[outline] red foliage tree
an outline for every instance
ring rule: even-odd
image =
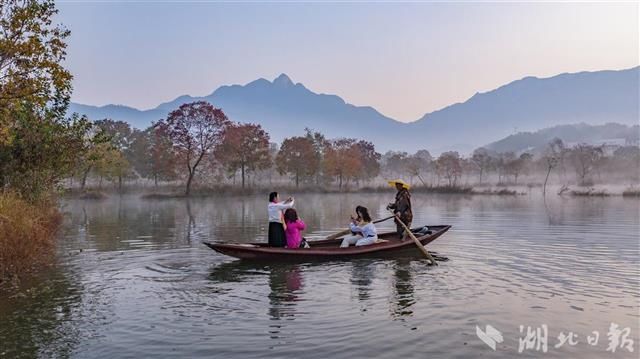
[[[357,177],[362,179],[365,181],[374,178],[379,175],[380,171],[380,167],[381,153],[376,152],[374,144],[370,142],[362,140],[355,143],[355,149],[356,149],[362,165],[362,170]]]
[[[320,155],[317,151],[313,139],[306,137],[292,137],[284,140],[276,158],[276,166],[280,174],[290,173],[295,179],[296,188],[299,184],[300,178],[311,178],[316,174],[319,168],[320,159]]]
[[[156,126],[166,133],[180,162],[187,167],[188,173],[185,194],[189,196],[193,179],[200,164],[205,156],[211,155],[222,140],[224,132],[230,123],[223,111],[204,101],[199,101],[188,104],[184,104],[169,114],[166,120],[161,120]]]
[[[232,124],[227,128],[221,145],[218,151],[220,161],[230,172],[234,173],[239,169],[241,170],[242,182],[242,188],[245,188],[245,180],[247,172],[259,169],[267,169],[271,164],[271,160],[269,150],[269,135],[264,131],[260,125],[254,124]]]
[[[328,142],[324,152],[323,166],[325,173],[331,176],[337,177],[340,189],[342,188],[343,182],[356,177],[363,171],[363,164],[359,149],[355,139],[342,138]]]

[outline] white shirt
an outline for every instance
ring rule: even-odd
[[[293,200],[287,203],[283,202],[275,203],[277,202],[270,202],[268,205],[268,214],[269,222],[274,222],[281,223],[281,218],[282,210],[294,207],[294,202]]]
[[[377,231],[375,226],[373,223],[369,222],[363,226],[358,226],[352,223],[350,223],[350,228],[352,232],[357,233],[361,233],[363,237],[367,238],[368,237],[377,237]]]

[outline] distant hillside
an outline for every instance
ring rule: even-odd
[[[603,125],[590,125],[582,123],[574,125],[564,125],[547,128],[534,132],[521,132],[490,144],[484,147],[490,150],[497,152],[507,152],[511,151],[517,153],[525,151],[537,153],[544,149],[549,142],[555,138],[559,138],[567,144],[585,143],[594,144],[600,144],[604,143],[615,144],[637,144],[640,134],[640,125],[630,126],[614,123],[610,123]]]
[[[583,123],[598,125],[613,122],[628,125],[636,125],[640,116],[638,107],[640,76],[640,66],[628,70],[614,71],[584,72],[572,74],[563,74],[544,79],[529,77],[511,83],[489,92],[475,95],[464,103],[456,104],[426,115],[420,120],[412,124],[412,133],[436,133],[439,137],[435,145],[443,145],[447,142],[459,148],[464,147],[469,151],[479,146],[507,136],[517,131],[534,131],[548,127],[567,124]]]
[[[532,131],[551,126],[584,122],[593,125],[615,122],[628,125],[636,124],[639,117],[638,103],[640,67],[617,71],[584,72],[573,74],[565,74],[543,79],[528,77],[511,83],[489,92],[475,95],[466,101],[426,115],[413,123],[402,123],[381,114],[371,107],[361,107],[348,104],[338,96],[315,93],[299,83],[294,84],[285,73],[272,81],[259,79],[245,85],[222,86],[209,95],[203,97],[181,96],[172,101],[144,111],[129,107],[116,105],[98,107],[71,103],[70,111],[88,115],[92,119],[109,118],[126,121],[141,129],[162,118],[181,104],[197,100],[205,100],[221,108],[235,121],[259,123],[270,133],[273,141],[280,142],[283,138],[302,133],[305,127],[313,128],[331,137],[355,137],[373,141],[380,151],[393,150],[415,151],[419,149],[429,149],[433,154],[452,149],[467,153],[480,146],[518,131]]]

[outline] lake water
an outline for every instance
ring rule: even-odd
[[[0,357],[159,358],[235,357],[314,358],[381,357],[389,358],[550,357],[639,357],[640,285],[639,200],[613,198],[555,199],[545,205],[538,194],[512,197],[413,194],[414,224],[451,224],[454,228],[427,247],[450,260],[435,268],[416,258],[319,263],[255,265],[219,255],[200,243],[209,240],[241,242],[265,240],[266,196],[232,197],[185,200],[141,200],[135,196],[113,197],[103,201],[66,200],[63,204],[66,218],[59,242],[59,264],[42,277],[23,285],[20,292],[0,293]],[[366,205],[378,217],[386,216],[384,208],[394,194],[296,194],[297,208],[308,226],[307,238],[320,238],[342,228],[355,204]],[[503,340],[494,351],[476,335],[477,326],[484,330],[489,324],[502,333]],[[519,354],[520,341],[540,327],[539,343]],[[622,332],[615,353],[608,351],[612,322]],[[574,333],[573,341],[557,348],[559,334]],[[594,337],[597,330],[599,341],[588,343],[587,335]],[[546,326],[547,351],[535,346],[544,343]],[[378,229],[391,229],[393,223],[382,223]],[[633,353],[629,352],[628,340],[633,340]]]

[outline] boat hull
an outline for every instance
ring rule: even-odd
[[[264,243],[235,244],[225,243],[216,243],[202,242],[209,247],[219,253],[244,260],[261,261],[297,262],[312,261],[341,260],[346,259],[390,257],[405,255],[421,254],[415,247],[415,243],[410,239],[400,241],[395,233],[385,233],[378,236],[385,242],[370,245],[357,247],[339,248],[342,239],[314,241],[309,242],[311,248],[297,249],[270,247]],[[428,227],[431,233],[416,237],[423,245],[427,245],[449,230],[452,226],[446,225]]]

